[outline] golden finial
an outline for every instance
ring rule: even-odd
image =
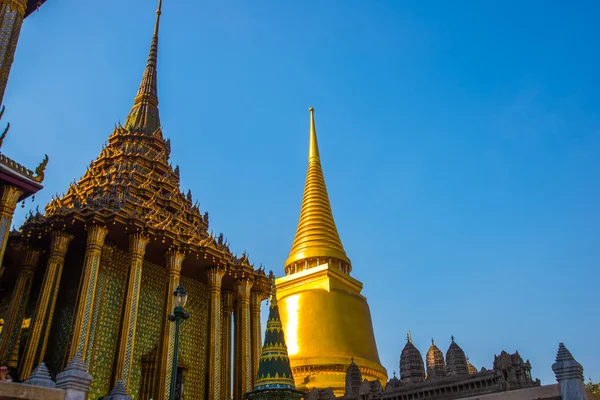
[[[407,341],[410,343],[412,343],[412,339],[410,329],[407,334]]]
[[[309,148],[309,152],[308,159],[309,157],[309,162],[314,159],[319,159],[319,153],[316,132],[314,117],[314,107],[309,108],[310,118],[310,125]]]
[[[159,34],[160,17],[162,13],[162,0],[158,0],[157,15],[147,63],[134,103],[125,123],[125,128],[131,131],[140,131],[150,135],[154,133],[160,126],[160,121],[158,107],[157,80],[158,32]]]
[[[332,213],[320,160],[314,117],[314,109],[309,107],[310,117],[308,168],[299,222],[293,245],[285,265],[286,267],[294,263],[311,258],[320,258],[324,260],[335,259],[347,264],[350,270],[350,261],[346,254],[339,236]]]

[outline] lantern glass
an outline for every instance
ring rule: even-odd
[[[185,290],[183,285],[179,283],[179,285],[173,294],[174,297],[173,302],[173,306],[175,307],[179,307],[183,308],[187,302],[188,294]]]

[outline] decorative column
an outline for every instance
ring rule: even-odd
[[[100,265],[98,273],[98,280],[92,311],[90,331],[87,354],[86,363],[90,371],[94,371],[94,360],[96,359],[95,355],[97,354],[98,350],[96,343],[96,329],[101,307],[103,292],[106,286],[106,270],[109,268],[115,249],[114,245],[109,244],[105,242],[101,251]]]
[[[21,369],[20,378],[23,380],[28,378],[34,366],[36,366],[44,359],[45,353],[45,344],[47,343],[57,295],[60,284],[64,262],[69,244],[73,238],[73,236],[63,231],[52,231],[50,235],[51,239],[50,250],[45,273],[42,285],[36,305],[30,328],[29,338],[26,346]],[[42,350],[38,353],[38,351],[41,339],[43,343]]]
[[[117,362],[113,373],[114,381],[122,380],[127,390],[129,382],[129,375],[133,358],[136,324],[142,274],[143,259],[149,239],[146,235],[137,233],[129,235],[129,242],[131,261],[127,284],[125,292],[125,297],[123,317],[121,323],[121,329],[117,357]]]
[[[173,293],[179,284],[181,268],[185,255],[177,250],[169,250],[166,254],[166,264],[168,275],[164,296],[165,302],[165,306],[163,312],[163,322],[157,374],[157,392],[156,400],[164,400],[169,398],[172,372],[172,361],[175,329],[174,324],[169,321],[168,317],[173,311]]]
[[[252,379],[252,388],[257,377],[259,361],[261,353],[262,344],[261,343],[261,323],[260,319],[261,307],[261,293],[257,292],[251,292],[251,343],[252,371],[251,375]]]
[[[221,293],[223,311],[222,316],[221,333],[222,337],[221,354],[221,400],[227,400],[231,399],[231,369],[232,347],[232,340],[233,302],[234,292],[227,290],[223,290]]]
[[[245,393],[252,391],[252,364],[251,347],[250,300],[251,287],[253,283],[251,279],[245,278],[237,280],[237,290],[236,297],[237,305],[235,327],[235,362],[237,366],[235,368],[239,377],[236,377],[236,388],[234,395],[236,400],[242,400]]]
[[[8,239],[10,227],[15,209],[19,198],[24,193],[18,188],[11,185],[3,185],[0,197],[0,264],[2,263]],[[2,56],[2,46],[4,30],[5,21],[1,20],[2,25],[0,32],[0,60]],[[0,0],[0,18],[2,18],[5,6],[3,2],[1,2],[6,0]],[[4,87],[0,85],[0,101],[4,91]],[[2,66],[0,66],[0,71],[2,71]]]
[[[6,314],[4,324],[0,338],[0,357],[3,362],[6,362],[21,332],[21,328],[24,314],[29,298],[32,282],[41,251],[32,247],[26,246],[22,267],[13,290],[8,308]]]
[[[0,0],[0,91],[0,105],[2,102],[9,74],[14,58],[14,56],[24,17],[27,3],[27,0]]]
[[[221,287],[222,279],[225,273],[224,268],[214,267],[208,270],[208,281],[210,293],[210,314],[209,337],[209,370],[208,397],[214,400],[219,400],[221,379],[221,320],[222,316],[221,303]]]
[[[105,226],[93,225],[88,228],[87,242],[84,259],[80,289],[74,316],[75,318],[73,332],[68,359],[73,359],[78,352],[85,362],[87,358],[92,318],[93,306],[95,300],[97,281],[102,249],[108,230]]]

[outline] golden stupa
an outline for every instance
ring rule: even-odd
[[[343,395],[345,387],[345,373],[352,360],[358,365],[364,378],[371,380],[379,379],[383,386],[387,380],[387,372],[380,362],[373,330],[369,307],[365,297],[361,295],[362,283],[350,276],[351,264],[342,245],[333,217],[320,161],[314,118],[314,109],[310,108],[310,130],[308,168],[299,223],[291,251],[285,265],[285,276],[277,280],[277,294],[291,366],[297,389],[304,390],[332,388],[337,396]]]

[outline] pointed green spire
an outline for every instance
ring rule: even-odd
[[[263,347],[259,363],[257,377],[254,390],[274,389],[295,389],[294,380],[292,374],[283,330],[277,302],[275,282],[273,273],[271,272],[272,289],[269,314]]]

